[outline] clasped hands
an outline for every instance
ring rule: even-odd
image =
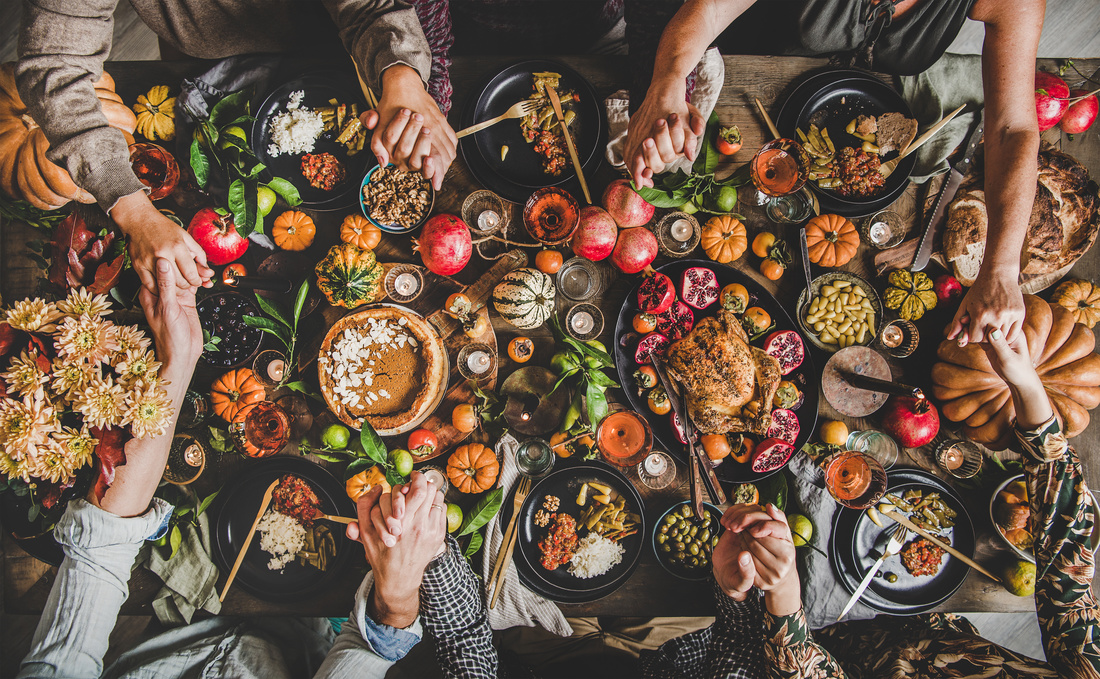
[[[765,592],[769,608],[775,615],[785,615],[795,612],[801,607],[798,575],[795,566],[795,548],[789,526],[783,513],[773,505],[737,504],[726,510],[720,522],[725,529],[712,555],[713,574],[720,587],[727,595],[738,601],[744,600],[753,586]]]

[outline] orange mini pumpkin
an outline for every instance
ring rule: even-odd
[[[729,263],[741,257],[747,249],[748,245],[746,228],[739,220],[728,215],[719,215],[708,220],[703,228],[700,242],[706,255],[711,259],[720,263]]]
[[[276,219],[272,228],[272,237],[279,248],[290,251],[303,251],[313,243],[316,233],[316,228],[312,218],[303,212],[291,210],[281,214]]]
[[[836,214],[823,214],[813,218],[806,224],[806,241],[810,261],[824,267],[838,267],[847,264],[854,256],[860,244],[859,234],[855,226],[850,220]]]
[[[352,244],[363,249],[374,249],[380,243],[382,231],[362,215],[353,214],[346,216],[341,225],[340,237],[343,242]]]
[[[479,493],[489,490],[496,482],[499,471],[499,464],[494,451],[480,443],[472,443],[458,447],[449,458],[447,464],[447,475],[449,480],[461,493]]]
[[[213,383],[210,394],[211,402],[215,414],[228,423],[233,422],[239,413],[247,407],[263,400],[265,396],[265,390],[255,379],[253,372],[250,368],[240,368],[225,373]]]
[[[387,493],[391,491],[391,487],[385,476],[380,466],[376,465],[350,477],[346,480],[345,489],[348,496],[355,503],[360,497],[368,492],[376,485],[381,485],[383,489],[383,493]]]

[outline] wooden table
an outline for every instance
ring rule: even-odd
[[[726,57],[726,83],[716,108],[722,122],[739,124],[746,145],[734,164],[743,164],[768,137],[751,100],[758,96],[775,116],[793,81],[809,70],[824,67],[826,60],[784,57]],[[663,570],[647,547],[635,575],[615,594],[588,605],[562,605],[566,615],[683,616],[713,614],[713,602],[706,584],[678,581]],[[5,533],[3,546],[4,602],[8,613],[40,613],[44,605],[56,571],[26,554]],[[341,584],[308,601],[280,604],[262,602],[235,588],[222,607],[225,614],[306,615],[346,615],[361,574],[351,568]],[[24,243],[39,236],[25,225],[8,225],[0,239],[0,290],[7,301],[32,294],[40,273],[26,256]],[[200,62],[119,62],[107,64],[125,101],[131,101],[153,83],[174,83],[202,72],[208,66]],[[1014,597],[981,574],[971,573],[961,590],[937,610],[956,611],[1034,611],[1031,599]],[[569,57],[560,59],[587,77],[601,97],[629,83],[628,62],[622,58]],[[515,59],[483,57],[456,59],[451,72],[456,92],[454,123],[465,98],[482,81]],[[968,493],[969,507],[978,535],[977,559],[989,566],[1011,555],[997,543],[987,513],[987,494]],[[608,319],[601,339],[610,346],[615,314],[636,277],[617,275],[604,263],[607,284],[597,300]],[[1095,132],[1069,140],[1055,128],[1043,137],[1081,160],[1096,177],[1100,177],[1100,142]],[[458,159],[447,174],[444,191],[437,198],[436,211],[458,213],[463,199],[478,186]],[[797,265],[777,283],[765,280],[756,272],[756,260],[749,254],[737,264],[782,300],[794,301],[804,282]],[[160,581],[141,569],[131,579],[131,596],[122,609],[124,614],[147,614]],[[653,520],[671,504],[688,496],[682,465],[678,483],[670,490],[646,493],[647,515]],[[927,193],[939,186],[936,181],[929,187],[912,186],[893,207],[916,227]],[[1088,464],[1090,453],[1100,442],[1100,428],[1093,426],[1074,441],[1086,464],[1087,477],[1091,486],[1100,487],[1100,466]],[[406,238],[387,236],[378,250],[379,260],[419,262]],[[912,358],[894,362],[894,378],[924,386],[927,382],[926,364]],[[536,342],[535,364],[548,364],[554,342],[547,327],[528,333]],[[333,241],[343,212],[316,215],[319,242]],[[1073,275],[1100,280],[1100,251],[1094,249],[1077,264]],[[588,180],[596,197],[617,174],[605,164]],[[751,232],[770,226],[760,210],[739,205]],[[865,246],[847,269],[868,275],[873,252]],[[494,314],[493,321],[501,348],[518,332]],[[456,279],[467,284],[489,265],[477,258]],[[822,399],[821,419],[842,419]],[[1100,60],[1076,62],[1084,73],[1097,70]],[[926,454],[918,450],[913,458],[932,468]],[[935,332],[931,319],[920,326],[923,332]],[[850,428],[864,428],[865,422],[849,420]],[[559,295],[558,312],[568,306]],[[818,354],[819,367],[828,357]],[[512,367],[504,362],[505,374]],[[1043,66],[1053,71],[1053,62]]]

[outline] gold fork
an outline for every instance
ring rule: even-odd
[[[881,165],[878,171],[885,178],[889,177],[896,168],[900,161],[914,152],[938,133],[940,129],[953,119],[957,114],[961,112],[965,105],[961,105],[947,115],[912,142],[893,159]]]
[[[510,562],[516,539],[517,531],[516,527],[521,507],[530,491],[532,483],[530,477],[522,476],[513,501],[513,513],[501,544],[502,550],[498,555],[497,561],[489,580],[493,587],[493,595],[490,601],[490,609],[494,608],[498,597],[503,586],[505,575]]]
[[[458,132],[456,136],[460,138],[473,134],[504,120],[522,118],[535,110],[539,105],[539,101],[527,99],[517,103],[510,107],[504,114],[466,128]]]

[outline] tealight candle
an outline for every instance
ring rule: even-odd
[[[446,480],[442,473],[437,469],[433,467],[427,467],[422,470],[422,472],[425,478],[428,483],[434,485],[438,489],[443,488]]]
[[[658,453],[651,453],[646,458],[644,462],[645,471],[652,476],[659,476],[665,473],[667,469],[667,461],[664,456]]]
[[[198,467],[202,465],[204,461],[204,452],[201,446],[196,443],[188,446],[183,453],[183,459],[190,467]]]
[[[942,452],[940,460],[941,464],[949,471],[955,470],[962,466],[965,455],[955,446],[951,446]]]
[[[467,358],[467,365],[470,371],[475,374],[482,374],[489,370],[491,363],[491,359],[487,352],[478,350],[471,352]]]
[[[872,223],[868,230],[868,235],[873,244],[882,244],[891,240],[893,233],[892,229],[889,223],[885,221],[880,220]]]
[[[497,227],[500,222],[500,216],[495,210],[484,210],[477,216],[477,224],[479,229],[483,231],[490,231]]]
[[[275,359],[270,362],[267,367],[267,374],[270,379],[276,382],[281,382],[285,374],[286,365],[284,360],[280,359]]]
[[[582,335],[589,333],[595,325],[593,317],[591,314],[585,311],[579,311],[571,318],[571,325],[574,331]]]
[[[670,226],[670,234],[675,241],[682,242],[686,242],[691,238],[693,231],[691,223],[685,219],[678,219]]]
[[[394,288],[401,296],[406,296],[414,294],[418,290],[419,282],[413,274],[405,272],[398,275],[394,280]]]
[[[884,346],[891,348],[899,347],[904,339],[904,335],[901,329],[897,325],[891,324],[885,327],[882,332],[881,341]]]

